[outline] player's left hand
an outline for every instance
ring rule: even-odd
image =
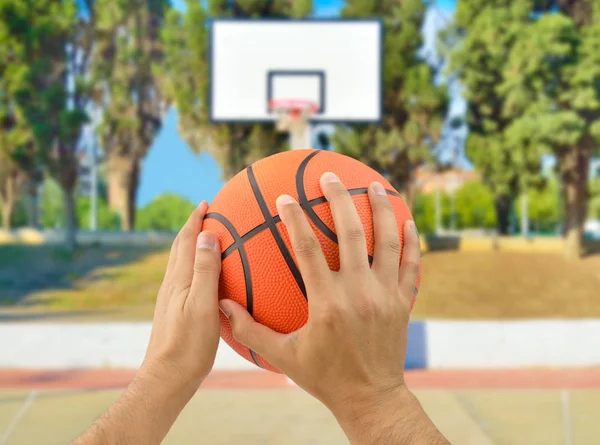
[[[218,286],[221,267],[221,252],[218,239],[215,234],[206,231],[201,232],[202,222],[208,207],[207,202],[202,202],[195,210],[179,233],[172,246],[164,279],[158,294],[150,339],[145,358],[139,372],[143,378],[157,379],[162,384],[174,383],[178,390],[189,391],[189,396],[193,395],[213,367],[219,340],[219,327]]]

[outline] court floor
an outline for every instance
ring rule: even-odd
[[[514,384],[518,389],[496,388],[490,385],[483,389],[469,389],[457,384],[436,385],[413,379],[416,394],[434,421],[452,443],[480,445],[493,444],[526,444],[597,444],[600,430],[598,413],[600,406],[600,389],[594,384],[590,389],[581,379],[570,389],[553,388],[558,385]],[[180,416],[164,443],[169,444],[278,445],[347,444],[346,439],[333,417],[321,404],[291,384],[269,377],[260,377],[251,383],[235,375],[212,379],[205,389],[198,392]],[[0,374],[0,412],[0,445],[65,444],[75,437],[118,397],[127,375],[93,385],[84,379],[67,387],[56,384],[56,375],[49,374],[46,381],[39,378],[9,388]],[[101,389],[83,389],[87,386]],[[78,381],[71,376],[69,382]]]

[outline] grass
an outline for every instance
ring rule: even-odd
[[[566,262],[560,255],[532,253],[475,253],[437,252],[426,254],[423,259],[423,281],[414,314],[414,318],[471,319],[560,318],[600,317],[600,255],[573,262]],[[34,312],[55,311],[72,312],[102,310],[120,314],[126,318],[150,318],[156,295],[162,280],[169,249],[91,248],[68,254],[61,250],[47,247],[0,247],[0,301],[10,308]]]

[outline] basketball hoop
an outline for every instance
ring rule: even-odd
[[[310,148],[310,131],[309,120],[312,115],[317,112],[319,106],[315,102],[303,99],[278,99],[269,101],[269,110],[277,114],[278,118],[276,127],[278,131],[290,133],[290,141],[291,149],[297,149]]]

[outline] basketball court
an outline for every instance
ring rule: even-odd
[[[541,371],[409,371],[407,380],[426,410],[452,443],[477,445],[494,444],[518,445],[523,444],[565,445],[594,443],[600,432],[600,425],[595,414],[600,403],[600,371]],[[185,445],[202,443],[219,444],[281,445],[346,444],[346,439],[333,417],[321,404],[287,381],[285,377],[263,371],[237,372],[220,371],[212,374],[182,413],[164,443]],[[0,426],[0,445],[67,444],[90,424],[116,399],[133,375],[133,371],[98,371],[61,372],[0,371]]]

